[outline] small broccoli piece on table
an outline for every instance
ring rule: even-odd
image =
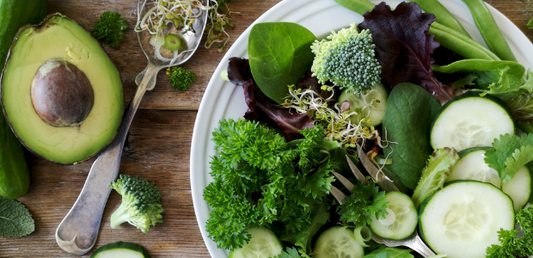
[[[354,93],[358,95],[372,89],[380,80],[381,67],[374,53],[375,46],[372,41],[372,36],[368,30],[358,31],[354,23],[349,27],[333,33],[325,39],[313,43],[311,47],[312,51],[315,55],[311,69],[313,76],[317,77],[320,83],[324,83],[329,81],[340,88]]]
[[[160,196],[159,189],[152,183],[137,175],[131,175],[121,174],[117,180],[109,185],[109,187],[117,191],[122,197],[122,203],[112,215],[111,218],[111,228],[116,228],[123,223],[126,222],[138,228],[144,233],[149,231],[150,226],[155,226],[156,223],[162,222],[162,216],[161,214],[164,210],[160,202]]]
[[[127,21],[122,19],[120,14],[117,12],[112,12],[106,11],[100,16],[91,32],[94,38],[102,41],[110,47],[113,48],[117,48],[119,44],[122,40],[122,34],[128,27]]]
[[[196,79],[196,74],[193,72],[185,69],[181,67],[171,67],[166,70],[166,73],[169,77],[169,81],[172,87],[179,91],[183,92],[189,89],[192,84]]]

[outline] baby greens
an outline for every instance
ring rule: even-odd
[[[402,83],[394,87],[389,96],[388,102],[383,121],[383,125],[387,138],[390,143],[388,147],[384,149],[384,155],[389,157],[394,161],[387,167],[400,178],[402,184],[411,189],[415,189],[427,159],[432,152],[429,140],[429,132],[431,124],[437,112],[441,107],[437,100],[426,91],[417,85],[409,83]]]

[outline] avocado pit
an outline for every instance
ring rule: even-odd
[[[33,79],[31,87],[31,100],[35,111],[40,118],[49,125],[57,127],[78,127],[88,116],[94,104],[94,90],[87,76],[78,68],[73,64],[65,60],[57,59],[50,59],[43,63],[38,70]]]

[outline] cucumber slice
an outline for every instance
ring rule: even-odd
[[[513,201],[515,212],[525,206],[529,199],[531,192],[531,177],[528,169],[524,166],[517,172],[511,181],[501,184],[501,180],[498,175],[497,171],[489,167],[484,161],[485,155],[485,149],[475,149],[466,154],[457,162],[447,180],[449,182],[460,180],[473,180],[490,183],[497,187],[502,189],[502,191],[510,196]]]
[[[280,242],[278,238],[271,230],[261,227],[252,227],[246,231],[251,235],[250,241],[241,248],[234,250],[230,253],[230,258],[240,258],[244,257],[259,258],[263,258],[273,257],[278,255],[282,253],[283,247]]]
[[[363,124],[367,126],[376,126],[382,123],[383,117],[384,117],[387,100],[387,92],[385,88],[382,83],[378,83],[375,88],[369,91],[365,95],[359,96],[354,93],[348,93],[344,90],[339,97],[338,102],[339,104],[347,100],[350,104],[350,109],[346,112],[356,112],[357,114],[350,117],[351,122],[358,125],[360,121],[363,120]]]
[[[514,228],[514,218],[515,214],[512,201],[509,196],[491,184],[474,181],[457,181],[446,186],[424,201],[420,208],[420,218],[419,225],[421,235],[429,246],[438,254],[446,254],[448,258],[480,258],[485,257],[487,247],[493,244],[499,244],[498,233],[499,229],[510,230]]]
[[[324,231],[319,237],[316,242],[314,250],[315,255],[312,257],[317,258],[328,258],[332,257],[355,258],[360,258],[364,256],[364,252],[363,247],[359,244],[354,235],[354,232],[346,227],[334,226]]]
[[[102,246],[95,251],[91,256],[91,258],[150,258],[150,256],[145,248],[139,245],[134,243],[126,242],[119,241],[119,242],[110,243]]]
[[[374,218],[370,225],[371,230],[377,235],[383,238],[398,240],[407,238],[415,231],[418,221],[418,214],[415,206],[410,197],[403,193],[394,191],[386,193],[385,200],[389,201],[386,209],[388,213],[385,219],[378,219]]]
[[[481,97],[476,93],[466,93],[451,100],[443,106],[440,112],[436,117],[433,123],[430,136],[431,146],[435,149],[446,147],[454,148],[458,151],[473,147],[491,146],[493,140],[503,134],[509,134],[513,135],[515,133],[513,120],[502,102],[493,97]]]

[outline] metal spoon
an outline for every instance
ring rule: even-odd
[[[187,44],[187,50],[182,52],[174,62],[165,62],[155,58],[154,49],[149,43],[151,36],[150,32],[144,31],[137,33],[139,42],[148,62],[147,67],[135,78],[138,86],[133,97],[126,110],[116,136],[112,143],[103,151],[93,164],[78,198],[71,209],[59,225],[55,234],[57,243],[63,250],[71,254],[82,255],[91,250],[96,241],[105,205],[111,190],[108,186],[117,178],[119,170],[120,160],[125,139],[134,116],[144,94],[155,87],[157,74],[161,69],[182,64],[191,57],[199,45],[207,20],[207,10],[199,10],[203,13],[197,18],[192,26],[193,30],[181,35]],[[139,0],[138,11],[142,16],[147,11],[145,7],[147,0]],[[204,0],[204,6],[208,4],[209,0]]]

